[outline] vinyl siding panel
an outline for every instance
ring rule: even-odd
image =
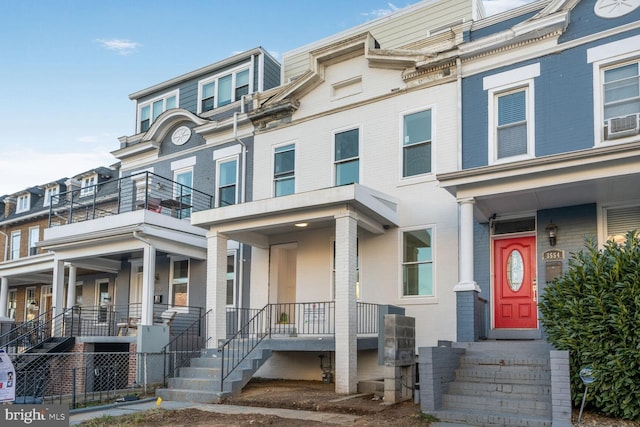
[[[438,1],[426,1],[413,7],[408,8],[409,12],[399,12],[395,14],[355,28],[337,35],[303,47],[299,49],[283,55],[283,84],[303,73],[309,69],[309,52],[321,46],[368,30],[380,44],[381,48],[388,49],[399,48],[423,39],[429,36],[429,31],[440,28],[449,24],[456,23],[463,19],[467,21],[473,17],[473,2],[469,0],[442,0]]]
[[[640,21],[640,8],[624,16],[613,19],[604,19],[595,15],[594,10],[594,1],[580,1],[571,12],[571,24],[567,30],[560,38],[560,43],[578,39],[582,37],[611,29],[626,24]]]
[[[281,67],[279,63],[275,61],[269,56],[265,55],[264,58],[264,74],[263,78],[264,86],[264,91],[280,85],[280,79]]]

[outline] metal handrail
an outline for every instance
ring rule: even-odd
[[[172,339],[168,344],[164,346],[162,352],[164,360],[163,369],[163,383],[167,385],[167,378],[176,376],[178,369],[188,365],[186,362],[191,360],[195,354],[199,354],[201,349],[205,347],[210,339],[207,332],[207,320],[212,310],[209,310],[192,323],[183,331]],[[174,354],[173,367],[171,368],[171,360],[168,360],[168,354]],[[177,356],[180,352],[180,357]]]

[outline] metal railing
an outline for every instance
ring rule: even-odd
[[[53,308],[34,319],[21,324],[0,336],[0,344],[7,354],[18,354],[23,353],[52,337],[73,336],[71,331],[77,328],[76,316],[71,315],[76,312],[76,308],[68,309],[56,316],[52,316],[55,311]]]
[[[357,334],[379,334],[379,304],[357,302]]]
[[[74,223],[144,209],[181,219],[189,218],[192,212],[196,212],[213,208],[213,196],[177,182],[149,172],[141,172],[125,177],[111,180],[81,188],[77,188],[52,196],[49,211],[49,228],[54,223],[61,225]]]
[[[163,383],[167,385],[167,378],[171,378],[176,377],[180,368],[190,366],[190,360],[201,355],[202,349],[206,347],[210,338],[207,332],[207,323],[211,310],[209,310],[192,323],[176,336],[163,348],[162,352],[164,356],[163,375]]]
[[[221,358],[220,392],[224,390],[224,382],[229,376],[264,339],[267,335],[267,326],[270,322],[269,318],[270,310],[270,305],[267,305],[248,320],[233,336],[228,339],[218,348]]]
[[[229,338],[233,336],[240,328],[242,324],[243,325],[247,323],[249,319],[256,315],[261,309],[242,308],[232,307],[227,307],[226,312],[226,337]]]
[[[269,304],[267,307],[269,311],[269,334],[287,334],[292,336],[299,335],[330,335],[335,333],[335,302],[310,302],[308,303],[289,303]]]

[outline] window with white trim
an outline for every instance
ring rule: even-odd
[[[174,200],[177,202],[176,207],[172,215],[173,216],[181,219],[190,218],[192,202],[193,170],[192,166],[188,168],[180,169],[174,171],[174,180],[176,184],[174,186]]]
[[[402,165],[402,176],[407,177],[429,173],[432,171],[432,114],[431,109],[403,115],[403,128],[402,151],[403,164]]]
[[[59,189],[60,189],[58,185],[54,186],[48,187],[45,189],[45,193],[43,202],[43,206],[50,206],[52,198],[53,198],[59,194]],[[57,202],[57,199],[56,201],[53,202]]]
[[[20,213],[28,211],[30,208],[30,194],[24,194],[17,197],[16,213]]]
[[[37,255],[38,251],[38,249],[36,245],[39,240],[39,236],[40,230],[38,226],[29,228],[29,256]]]
[[[146,132],[161,113],[167,110],[178,107],[178,90],[176,90],[155,98],[138,104],[138,132]]]
[[[335,185],[340,186],[359,182],[359,128],[334,133],[334,153],[335,175]]]
[[[198,97],[198,112],[202,113],[231,103],[240,100],[242,96],[250,93],[250,69],[245,67],[226,74],[217,75],[206,79],[199,82]]]
[[[237,203],[238,162],[237,158],[233,158],[231,159],[225,159],[217,161],[217,168],[218,174],[216,182],[216,190],[217,206],[222,207],[232,205]]]
[[[603,113],[605,140],[637,135],[640,129],[639,123],[640,119],[640,83],[639,62],[636,60],[602,69],[602,79]]]
[[[80,196],[86,196],[94,194],[95,190],[95,186],[97,185],[97,174],[89,176],[83,178],[81,183],[81,187]]]
[[[11,289],[9,290],[8,291],[8,296],[7,301],[8,299],[7,311],[6,316],[14,320],[16,320],[17,299],[17,289]]]
[[[14,260],[20,258],[20,247],[21,235],[21,231],[13,231],[11,234],[10,258],[10,259]]]
[[[227,279],[226,306],[235,306],[236,296],[236,270],[235,266],[236,264],[236,260],[235,251],[233,252],[229,252],[227,256]]]
[[[188,306],[189,275],[189,268],[190,264],[188,259],[182,259],[178,260],[172,260],[171,267],[171,304],[174,306]]]
[[[292,194],[295,192],[295,144],[290,144],[274,148],[274,196],[277,197]]]
[[[526,159],[535,157],[535,121],[534,78],[540,76],[540,63],[536,63],[490,75],[483,78],[483,89],[487,91],[488,97],[488,163],[492,164]]]
[[[403,280],[403,296],[434,296],[434,291],[432,230],[428,228],[403,232],[403,260],[402,264]]]

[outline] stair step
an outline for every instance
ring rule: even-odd
[[[455,410],[440,410],[433,413],[440,421],[452,422],[469,424],[475,426],[490,426],[495,425],[499,426],[522,427],[552,427],[551,417],[536,417],[520,415],[513,415],[497,414],[493,412],[483,411],[478,410],[471,412]]]
[[[220,392],[184,389],[158,389],[156,392],[156,396],[160,397],[164,400],[171,401],[181,401],[212,404],[215,403],[220,403],[232,395],[228,392]]]
[[[179,377],[189,378],[208,379],[220,379],[220,368],[192,367],[182,367],[179,371]]]
[[[497,367],[478,366],[474,367],[456,369],[456,380],[471,382],[485,382],[511,384],[522,383],[540,385],[549,385],[551,380],[551,375],[549,370],[545,369],[526,367],[509,367],[503,366]]]
[[[472,411],[489,411],[495,414],[503,414],[514,415],[525,414],[529,416],[542,417],[551,417],[551,405],[550,398],[541,398],[543,400],[511,398],[498,399],[494,397],[477,396],[457,395],[445,394],[443,397],[443,409],[467,410]]]
[[[504,397],[516,397],[526,399],[536,399],[544,397],[550,397],[550,385],[516,384],[507,384],[483,382],[475,382],[455,381],[449,385],[449,394],[473,396],[479,395],[484,396],[494,396],[499,398]]]
[[[548,367],[550,362],[549,357],[532,357],[525,355],[518,357],[509,357],[499,356],[493,357],[485,355],[485,356],[478,355],[470,356],[465,355],[460,358],[460,367],[479,366],[511,366],[516,367],[521,366],[525,366]]]
[[[168,378],[168,388],[175,389],[202,390],[200,391],[219,391],[220,385],[220,381],[217,379],[186,378],[183,377],[178,377],[174,378]]]

